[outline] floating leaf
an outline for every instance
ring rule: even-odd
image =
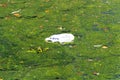
[[[43,49],[40,47],[37,48],[37,53],[39,53],[43,52]]]
[[[103,49],[109,48],[106,46],[102,46]]]
[[[3,80],[1,77],[0,80]]]
[[[18,17],[22,16],[18,13],[12,14],[16,17]]]
[[[0,4],[0,7],[7,7],[7,4]]]
[[[47,48],[44,48],[44,52],[45,51],[49,50],[48,46]]]
[[[49,13],[51,11],[49,10],[45,10],[45,13]]]
[[[93,74],[97,76],[101,74],[98,72],[93,72]]]

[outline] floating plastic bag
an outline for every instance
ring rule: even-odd
[[[51,42],[52,43],[59,42],[60,44],[69,43],[73,42],[74,38],[74,35],[70,33],[61,33],[63,34],[58,34],[52,35],[44,40],[47,42]]]

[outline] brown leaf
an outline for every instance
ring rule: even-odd
[[[101,74],[98,72],[93,72],[93,74],[97,76]]]
[[[0,4],[0,7],[7,7],[7,4]]]

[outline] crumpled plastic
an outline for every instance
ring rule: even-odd
[[[60,44],[69,43],[73,42],[74,40],[74,35],[70,33],[63,33],[59,34],[56,34],[52,35],[49,37],[45,38],[45,41],[51,43],[59,42]]]

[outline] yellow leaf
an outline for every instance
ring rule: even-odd
[[[102,46],[103,49],[109,48],[106,46]]]
[[[49,50],[49,48],[44,48],[44,52],[45,51]]]
[[[16,17],[18,17],[22,16],[18,13],[12,14]]]
[[[39,48],[38,46],[37,51],[39,53],[43,52],[43,50],[40,46]]]
[[[49,10],[45,10],[46,13],[49,13],[51,11]]]

